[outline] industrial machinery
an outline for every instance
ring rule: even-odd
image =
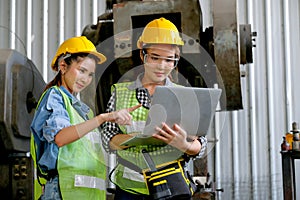
[[[136,68],[141,64],[139,60],[135,60],[136,56],[139,52],[136,46],[136,42],[144,27],[147,23],[155,18],[164,17],[173,22],[181,33],[185,44],[182,48],[181,60],[178,65],[179,74],[182,75],[178,82],[184,85],[188,84],[199,87],[214,87],[214,84],[223,89],[222,99],[221,104],[222,110],[237,110],[243,108],[240,81],[241,75],[240,68],[240,64],[252,63],[252,45],[254,33],[251,32],[251,25],[237,25],[236,0],[213,0],[214,26],[206,28],[203,32],[203,25],[201,6],[198,0],[192,0],[186,1],[182,0],[138,1],[107,1],[107,2],[107,12],[98,17],[98,23],[95,25],[87,25],[84,29],[82,34],[88,37],[97,47],[102,52],[108,57],[108,61],[105,66],[98,70],[95,77],[99,79],[97,94],[97,104],[99,113],[105,110],[110,91],[109,89],[111,84],[116,82],[129,71]]]
[[[0,49],[0,102],[0,172],[1,176],[0,183],[0,194],[8,199],[32,199],[33,193],[33,167],[31,158],[29,154],[30,150],[30,125],[33,118],[34,110],[36,103],[35,97],[39,97],[45,85],[42,77],[33,64],[27,57],[14,50],[6,49]]]

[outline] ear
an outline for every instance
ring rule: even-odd
[[[144,62],[144,55],[143,50],[140,50],[140,57],[142,61],[143,64]]]
[[[61,59],[58,64],[59,69],[63,75],[67,70],[67,65],[64,59]]]

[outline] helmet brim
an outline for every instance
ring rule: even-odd
[[[89,52],[85,52],[88,53],[92,54],[95,56],[100,60],[96,63],[98,64],[101,64],[105,62],[106,61],[106,57],[102,54],[98,52],[94,52],[93,51]],[[84,51],[83,53],[85,53]]]
[[[98,58],[98,60],[97,64],[101,64],[105,62],[107,59],[104,55],[98,52],[94,51],[81,51],[81,53],[86,53],[91,54],[97,58]],[[53,70],[56,63],[56,59],[57,61],[58,57],[57,57],[53,58],[53,59],[51,63],[51,67]]]

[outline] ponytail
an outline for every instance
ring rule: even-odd
[[[44,90],[45,91],[51,87],[56,85],[59,86],[62,84],[61,77],[61,71],[59,71],[52,81],[49,82],[46,86]]]

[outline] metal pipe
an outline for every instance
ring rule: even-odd
[[[15,46],[16,38],[16,34],[15,36],[16,30],[16,0],[11,0],[10,5],[10,11],[11,9],[10,16],[11,20],[10,21],[10,29],[12,34],[10,34],[10,47],[11,49],[15,49],[16,45]]]
[[[30,59],[31,59],[32,49],[31,45],[32,41],[32,0],[27,0],[27,29],[26,36],[27,34],[26,49],[27,54],[26,56]]]
[[[237,197],[241,196],[239,194],[240,189],[239,188],[239,178],[242,178],[240,177],[239,168],[240,163],[239,156],[239,139],[238,134],[239,136],[238,125],[238,115],[237,111],[232,111],[232,117],[231,121],[232,125],[232,158],[233,158],[232,162],[233,182],[233,197],[234,199],[238,199]]]
[[[43,72],[43,76],[46,83],[48,79],[48,50],[47,52],[48,46],[48,0],[44,0],[43,3],[43,14],[44,12],[43,19],[43,43],[42,58]]]
[[[256,96],[255,94],[257,93],[255,85],[256,84],[255,75],[255,68],[250,65],[247,66],[249,66],[248,71],[248,82],[249,90],[248,94],[249,110],[248,120],[249,126],[249,139],[250,137],[249,144],[249,159],[251,164],[250,171],[251,181],[249,189],[250,189],[249,194],[249,198],[254,200],[254,196],[255,192],[253,191],[258,191],[258,185],[256,184],[258,181],[258,177],[256,176],[258,172],[257,165],[257,158],[254,156],[257,155],[257,150],[255,141],[257,141],[257,135],[254,133],[257,133],[257,126],[256,119],[257,113]],[[249,0],[251,1],[247,1],[247,7],[249,11],[247,17],[250,24],[254,24],[253,20],[255,17],[254,13],[255,7],[254,9],[253,1]],[[258,56],[252,56],[256,58]]]
[[[65,19],[64,15],[65,15],[64,11],[65,5],[64,7],[65,0],[60,0],[59,3],[59,28],[58,32],[59,36],[59,44],[61,44],[64,40],[64,29]]]
[[[97,24],[98,12],[97,13],[98,9],[98,0],[93,0],[92,5],[92,16],[93,24]]]
[[[283,36],[285,41],[284,43],[285,55],[285,59],[284,61],[285,63],[284,67],[285,71],[285,82],[286,106],[286,127],[288,131],[290,129],[289,125],[293,123],[292,114],[293,114],[292,110],[293,106],[292,95],[292,76],[291,55],[291,48],[292,50],[291,44],[290,31],[291,26],[290,28],[289,10],[289,1],[283,1],[283,7],[284,33],[283,31],[284,36]]]
[[[80,35],[81,33],[81,22],[82,24],[81,17],[82,19],[81,12],[81,0],[76,0],[75,10],[76,10],[75,14],[76,16],[76,22],[77,20],[75,32],[76,35]]]
[[[221,175],[222,177],[221,170],[221,153],[220,148],[221,148],[219,139],[219,135],[221,132],[221,125],[220,127],[221,121],[221,114],[220,112],[216,112],[215,115],[215,128],[214,137],[217,142],[216,141],[215,150],[215,161],[214,159],[215,167],[215,172],[214,177],[215,175],[216,188],[221,188],[221,180],[222,182]],[[221,200],[221,195],[220,197],[219,193],[216,193],[217,199],[220,200]],[[214,88],[218,88],[217,84],[215,84]]]
[[[277,106],[275,106],[275,102],[276,96],[275,98],[274,77],[274,57],[274,52],[270,51],[266,51],[267,55],[267,85],[268,91],[267,89],[268,109],[268,137],[269,139],[268,143],[269,147],[269,155],[268,159],[269,165],[269,176],[270,174],[269,185],[270,185],[269,189],[270,199],[273,195],[273,191],[276,191],[276,183],[277,179],[274,175],[276,174],[275,159],[280,156],[275,154],[275,152],[279,153],[275,149],[280,146],[275,142],[277,140],[272,138],[273,134],[277,131],[276,127],[276,117],[275,119],[276,114],[275,110],[277,110]],[[273,30],[277,28],[277,21],[272,19],[272,8],[273,0],[266,0],[266,15],[267,35],[272,37],[266,37],[266,41],[267,49],[269,50],[273,49],[277,49],[274,44],[273,38],[272,36],[274,32]]]

